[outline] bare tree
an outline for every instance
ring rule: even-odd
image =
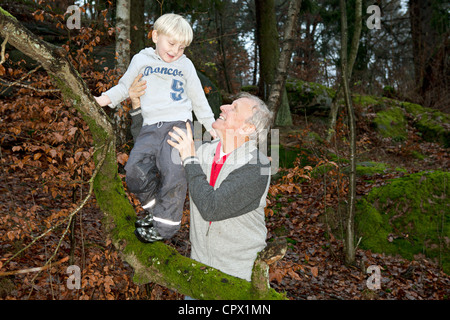
[[[123,75],[127,69],[130,61],[130,0],[117,0],[116,15],[116,26],[115,30],[116,40],[116,71],[119,76]],[[127,123],[127,118],[121,106],[120,105],[118,110],[114,115],[114,121],[117,138],[117,143],[122,146],[126,141]]]
[[[346,0],[340,0],[341,20],[341,78],[344,95],[345,104],[347,109],[348,118],[350,133],[350,162],[349,185],[347,209],[346,234],[345,237],[345,259],[347,264],[352,264],[355,259],[354,230],[355,201],[356,197],[356,127],[354,111],[349,84],[350,77],[349,70],[347,45],[348,35],[347,25],[346,4]],[[356,57],[357,46],[355,51],[352,47],[351,51]],[[361,0],[356,1],[361,7]],[[351,59],[350,64],[354,63],[354,59]],[[357,41],[359,41],[359,35]]]
[[[353,67],[357,56],[359,45],[361,33],[362,23],[362,0],[355,0],[355,26],[351,44],[350,57],[348,57],[348,61],[346,71],[349,82],[353,71]],[[337,115],[339,108],[339,101],[342,91],[341,92],[343,83],[340,83],[332,102],[329,119],[329,123],[330,121],[327,137],[327,139],[329,142],[334,135],[337,117]],[[348,39],[348,35],[346,35],[346,42]],[[347,48],[347,41],[344,46]],[[346,19],[346,25],[347,23],[347,17]],[[345,41],[342,38],[341,41]]]
[[[275,115],[274,119],[276,125],[285,126],[292,125],[292,120],[285,85],[286,72],[282,70],[281,74],[277,67],[287,68],[288,63],[292,54],[292,34],[296,28],[292,28],[292,24],[294,24],[299,12],[295,13],[295,9],[300,7],[301,0],[290,1],[288,20],[285,25],[285,30],[291,30],[285,34],[288,38],[283,39],[283,47],[280,53],[280,49],[275,9],[275,0],[255,0],[256,18],[256,32],[259,51],[259,64],[260,68],[259,91],[263,99],[267,100],[272,91],[279,94],[280,98],[277,102],[279,102],[277,106],[269,106]],[[278,79],[274,78],[279,74]],[[291,19],[295,16],[295,20]]]
[[[126,71],[130,61],[130,0],[117,0],[116,17],[116,67],[121,75]]]
[[[450,48],[450,35],[448,19],[449,15],[448,10],[448,2],[435,0],[409,0],[409,11],[411,28],[413,60],[414,64],[416,93],[415,99],[419,103],[427,107],[435,107],[444,110],[449,110],[450,94],[449,89],[450,83],[448,55]]]
[[[290,2],[287,20],[285,26],[283,43],[273,83],[271,87],[269,96],[267,100],[269,108],[274,112],[275,116],[279,110],[282,103],[284,91],[285,91],[285,85],[287,74],[287,69],[291,61],[294,40],[295,36],[296,24],[301,5],[302,0],[295,0]]]

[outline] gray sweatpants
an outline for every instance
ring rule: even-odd
[[[128,161],[125,167],[126,173],[126,181],[129,188],[138,198],[145,209],[152,200],[153,194],[149,191],[139,189],[153,183],[148,179],[154,179],[154,175],[150,174],[145,174],[146,170],[141,169],[155,164],[159,172],[160,184],[155,196],[155,203],[150,210],[153,214],[154,220],[153,224],[161,236],[167,239],[173,236],[180,228],[183,209],[187,188],[187,184],[185,174],[178,151],[167,143],[167,140],[172,139],[168,134],[176,126],[186,131],[186,123],[182,121],[175,122],[162,122],[152,125],[146,125],[141,128],[129,157]]]

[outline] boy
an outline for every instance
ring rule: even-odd
[[[115,107],[129,96],[128,91],[132,83],[139,74],[143,75],[142,79],[148,83],[145,94],[140,97],[141,108],[132,112],[142,112],[143,124],[125,167],[127,185],[130,191],[136,194],[147,214],[145,218],[137,221],[135,234],[140,241],[147,243],[170,238],[177,232],[180,227],[187,186],[184,170],[178,153],[166,141],[172,138],[167,134],[176,126],[185,129],[187,121],[192,121],[192,109],[200,123],[213,134],[212,124],[215,120],[192,62],[184,54],[184,49],[192,42],[193,34],[192,28],[184,18],[175,14],[165,14],[156,20],[152,34],[152,38],[156,48],[146,48],[134,56],[126,72],[115,86],[95,99],[102,106]],[[160,185],[158,185],[158,169],[159,173]]]

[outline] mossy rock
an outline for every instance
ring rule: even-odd
[[[365,112],[368,106],[371,106],[372,110],[377,114],[373,122],[377,130],[384,137],[390,137],[395,141],[402,141],[406,140],[408,136],[407,131],[407,126],[408,122],[419,131],[425,141],[442,143],[446,148],[450,147],[450,115],[430,108],[426,108],[414,103],[403,102],[385,97],[379,97],[367,95],[361,95],[355,94],[353,97],[353,102],[362,106],[362,112]]]
[[[412,103],[403,102],[402,106],[412,118],[413,126],[417,128],[421,133],[424,140],[432,142],[438,142],[442,144],[446,147],[450,147],[450,116],[442,112],[429,108],[425,108],[420,105]]]
[[[371,106],[375,113],[380,112],[378,111],[386,110],[389,106],[389,99],[382,98],[377,96],[367,95],[353,94],[352,96],[352,100],[354,104],[360,105],[362,107],[363,111],[367,109],[368,106]]]
[[[371,161],[367,161],[365,162],[361,162],[356,164],[356,174],[359,175],[365,175],[370,176],[376,174],[381,174],[385,173],[388,169],[387,165],[384,163],[375,162]]]
[[[362,175],[371,176],[377,174],[383,174],[388,172],[392,172],[394,171],[406,173],[406,169],[400,167],[396,167],[394,168],[384,163],[371,161],[364,161],[362,162],[358,162],[356,165],[356,174],[358,175]]]
[[[328,112],[331,107],[332,100],[335,95],[335,91],[323,85],[317,83],[304,81],[296,79],[289,79],[286,83],[286,87],[290,108],[292,113],[304,115],[305,113],[311,114],[317,111],[326,111]]]
[[[377,114],[372,123],[383,137],[389,137],[398,142],[405,141],[408,137],[408,124],[416,128],[422,136],[425,141],[436,142],[443,144],[446,148],[450,147],[450,115],[430,108],[426,108],[416,104],[392,99],[396,95],[391,87],[385,87],[384,92],[384,97],[380,97],[368,95],[353,94],[352,99],[353,103],[361,106],[362,117],[367,112],[369,105],[371,108],[371,112]],[[297,79],[287,79],[286,86],[291,113],[303,115],[308,114],[323,115],[328,116],[332,101],[335,96],[336,92],[332,89],[317,83],[304,81]],[[241,90],[252,92],[258,89],[254,86],[249,86]],[[338,103],[342,105],[342,100]]]
[[[394,88],[394,87],[388,85],[383,87],[383,97],[391,98],[395,98],[397,96],[397,92]]]
[[[374,122],[379,133],[385,138],[390,137],[395,141],[405,141],[408,136],[407,127],[407,123],[404,112],[402,108],[393,106],[393,107],[387,109],[379,112],[376,115]]]
[[[440,262],[444,272],[450,274],[450,172],[438,171],[434,172],[421,172],[393,180],[387,185],[375,188],[365,197],[358,201],[355,222],[357,229],[357,237],[362,237],[361,246],[372,251],[394,255],[398,254],[408,259],[413,259],[415,254],[424,254],[429,258]]]

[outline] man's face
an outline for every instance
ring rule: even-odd
[[[220,107],[221,112],[219,117],[212,125],[215,130],[220,132],[223,134],[235,134],[237,133],[242,134],[248,126],[249,125],[244,122],[253,115],[253,107],[255,103],[249,98],[241,98],[236,100],[230,105],[224,105]]]
[[[181,43],[176,41],[170,37],[162,34],[158,34],[158,32],[154,30],[152,33],[152,39],[156,46],[155,51],[165,62],[170,63],[175,61],[179,59],[183,54],[186,47],[185,45]]]

